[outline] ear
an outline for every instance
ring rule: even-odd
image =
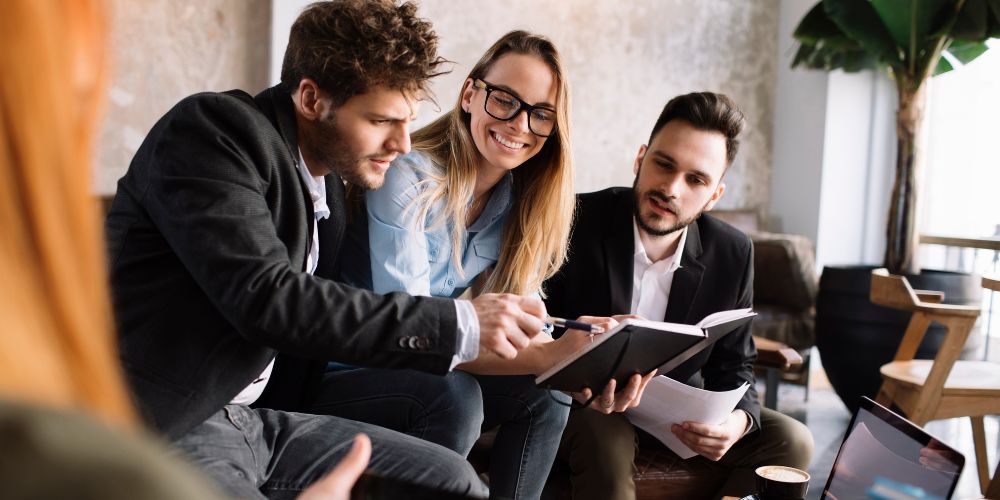
[[[472,99],[475,92],[475,88],[473,86],[473,81],[471,78],[467,78],[463,87],[461,95],[462,97],[461,102],[461,106],[464,112],[469,113],[472,105]]]
[[[309,121],[313,121],[321,118],[330,103],[316,83],[316,82],[308,78],[303,78],[300,82],[298,88],[294,91],[292,96],[295,107],[298,114]]]
[[[648,149],[648,145],[641,145],[638,151],[635,161],[634,160],[633,173],[637,176],[642,162]]]
[[[720,182],[715,191],[710,198],[703,211],[710,211],[715,205],[722,196],[726,189],[726,185],[724,182]]]

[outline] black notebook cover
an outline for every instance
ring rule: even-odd
[[[689,327],[692,331],[685,333],[630,324],[632,320],[624,320],[622,328],[606,335],[610,335],[588,351],[584,350],[575,359],[556,371],[550,370],[536,378],[536,386],[549,389],[578,392],[587,387],[593,390],[602,390],[610,379],[614,378],[619,389],[625,386],[632,375],[636,373],[644,375],[657,368],[661,368],[661,374],[674,368],[696,354],[716,340],[752,319],[753,313],[749,315],[710,327],[705,331]]]

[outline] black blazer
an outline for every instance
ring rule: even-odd
[[[260,374],[277,352],[314,360],[336,360],[363,366],[402,367],[445,373],[456,350],[456,310],[452,300],[413,297],[403,294],[378,295],[330,281],[344,230],[344,186],[337,175],[327,175],[327,194],[332,216],[318,224],[321,253],[316,277],[303,272],[314,219],[311,202],[296,166],[299,159],[294,111],[290,96],[272,87],[254,98],[242,91],[200,94],[184,99],[154,125],[120,182],[106,222],[113,301],[125,373],[139,407],[154,425],[172,437],[181,435],[220,409]]]
[[[630,313],[632,287],[634,247],[632,189],[618,187],[578,196],[576,219],[567,262],[555,276],[545,283],[547,311],[553,316],[575,318],[581,315],[611,316]],[[675,272],[664,318],[651,318],[670,322],[693,323],[716,311],[752,307],[753,259],[751,241],[746,235],[713,217],[704,215],[689,226],[680,268]],[[748,324],[732,332],[666,375],[687,384],[712,390],[732,390],[746,381],[752,385],[736,407],[749,413],[754,419],[752,433],[759,428],[760,410],[753,373],[756,351]]]

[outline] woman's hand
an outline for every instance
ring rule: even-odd
[[[596,335],[585,331],[573,329],[567,329],[561,337],[551,343],[551,349],[548,356],[546,356],[544,366],[539,367],[538,373],[542,373],[579,350],[584,348],[594,341]],[[582,316],[577,319],[578,321],[601,327],[606,331],[616,326],[619,322],[612,318],[604,317]]]

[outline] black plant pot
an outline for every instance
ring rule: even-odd
[[[820,354],[823,367],[836,393],[852,413],[857,409],[861,396],[875,397],[881,384],[880,366],[892,360],[910,319],[909,313],[874,305],[869,300],[871,266],[826,266],[821,276],[816,307],[816,346]],[[919,275],[906,277],[914,289],[944,291],[946,304],[979,305],[981,300],[980,278],[974,275],[943,271],[925,270]],[[940,347],[946,331],[941,325],[932,324],[924,338],[916,357],[922,359],[932,359]],[[977,355],[981,342],[977,323],[963,351],[962,358],[971,358]]]

